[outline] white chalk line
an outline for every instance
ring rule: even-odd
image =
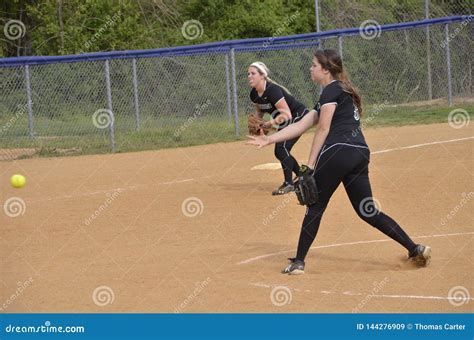
[[[371,152],[371,155],[380,154],[395,151],[410,149],[433,145],[440,144],[450,143],[455,142],[467,140],[474,139],[474,135],[470,137],[468,137],[448,140],[431,142],[427,143],[418,144],[407,146],[388,149],[375,151]],[[264,164],[258,165],[251,168],[251,170],[277,170],[281,169],[281,163],[266,163]],[[300,161],[300,163],[304,163],[304,161]]]
[[[403,295],[393,294],[395,295],[387,294],[375,294],[369,293],[367,294],[348,291],[342,292],[334,292],[322,290],[318,293],[325,294],[333,294],[351,296],[369,296],[375,298],[386,298],[409,299],[418,299],[441,300],[455,301],[457,302],[466,301],[470,301],[474,300],[474,298],[468,297],[456,297],[434,296],[408,295]],[[296,292],[313,292],[308,289],[303,289],[291,288],[285,285],[274,285],[259,283],[250,283],[250,285],[262,288],[270,288],[274,289],[278,287],[285,287]]]
[[[451,143],[454,142],[467,140],[474,139],[474,136],[470,136],[472,137],[469,137],[454,139],[449,140],[432,142],[428,143],[417,144],[409,146],[395,148],[382,150],[371,152],[371,154],[377,154],[395,151],[409,149],[417,148],[427,146],[439,144]]]
[[[319,249],[346,246],[362,244],[379,243],[393,241],[390,239],[380,239],[378,240],[370,240],[341,243],[333,244],[318,246],[311,247],[310,249]],[[238,262],[237,265],[247,264],[261,259],[278,255],[282,255],[288,253],[295,252],[297,249],[290,249],[292,250],[287,250],[274,253],[267,254],[254,257]],[[467,232],[465,233],[461,233],[439,234],[431,235],[415,236],[414,239],[421,238],[425,238],[444,237],[451,236],[470,235],[474,234],[474,232]]]

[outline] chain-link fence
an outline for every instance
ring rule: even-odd
[[[295,97],[309,107],[314,106],[321,89],[312,83],[309,76],[309,69],[314,49],[320,45],[339,49],[343,56],[345,67],[354,83],[360,89],[366,105],[383,103],[398,104],[446,97],[450,103],[456,97],[473,97],[472,75],[473,35],[472,16],[433,21],[429,24],[382,28],[378,25],[357,29],[300,36],[292,38],[252,41],[216,48],[200,48],[195,46],[191,52],[184,48],[157,56],[145,57],[128,53],[118,58],[105,58],[106,54],[96,54],[87,60],[53,63],[45,56],[47,63],[22,61],[19,66],[0,67],[1,90],[0,113],[0,158],[9,159],[33,152],[46,154],[91,153],[152,149],[235,140],[246,123],[245,115],[254,109],[249,99],[249,89],[246,72],[249,64],[257,60],[264,61],[270,69],[272,78],[287,87]]]

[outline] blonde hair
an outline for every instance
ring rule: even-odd
[[[273,80],[268,76],[269,72],[270,72],[268,68],[263,62],[258,61],[251,63],[249,67],[253,67],[256,68],[259,73],[264,76],[265,80],[274,84],[280,87],[286,92],[291,95],[291,92],[285,87]]]

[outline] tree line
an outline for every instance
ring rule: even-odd
[[[314,0],[109,0],[3,0],[0,5],[0,38],[1,44],[0,57],[39,55],[61,55],[102,51],[144,49],[196,44],[226,40],[298,34],[316,31]],[[321,30],[344,27],[357,27],[363,20],[374,19],[382,24],[403,21],[424,19],[424,0],[361,0],[356,2],[347,0],[320,0]],[[472,2],[468,0],[430,0],[430,16],[440,16],[462,14],[470,14]]]

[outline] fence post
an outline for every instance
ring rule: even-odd
[[[233,96],[234,118],[236,136],[239,137],[240,133],[239,128],[238,105],[237,88],[236,78],[235,61],[235,55],[234,48],[230,48],[231,70],[232,74]]]
[[[448,88],[448,106],[451,107],[452,105],[452,85],[451,64],[450,56],[449,31],[449,25],[445,23],[445,34],[446,58],[447,68]]]
[[[229,55],[225,53],[225,60],[226,80],[226,85],[227,105],[227,109],[229,121],[230,123],[232,120],[232,114],[231,103],[232,99],[231,90],[230,76],[229,71]]]
[[[33,119],[32,100],[31,87],[29,69],[29,65],[25,65],[25,80],[27,96],[28,121],[28,128],[30,140],[34,138]]]
[[[319,6],[319,1],[317,0],[315,0],[315,14],[316,28],[316,32],[320,32],[320,23]]]
[[[430,27],[426,25],[426,40],[427,62],[427,66],[428,98],[430,100],[432,100],[432,81],[431,62],[430,31]],[[429,8],[430,0],[425,0],[425,19],[429,19]]]
[[[140,113],[139,108],[138,87],[137,73],[136,66],[136,58],[132,58],[132,63],[133,81],[134,95],[135,115],[136,119],[136,131],[140,130]]]
[[[342,36],[338,36],[338,44],[339,54],[341,57],[342,60],[343,58],[343,51]]]
[[[110,79],[109,64],[109,60],[105,60],[105,76],[106,84],[107,104],[108,112],[111,116],[110,118],[109,131],[111,148],[112,152],[115,152],[115,139],[114,132],[115,118],[113,112],[112,106],[111,85]]]

